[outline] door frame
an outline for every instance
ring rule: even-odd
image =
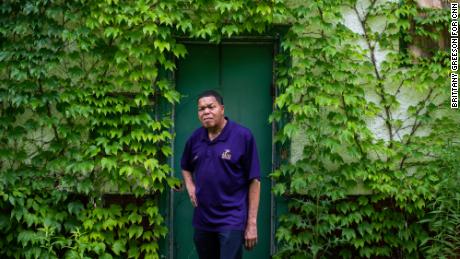
[[[218,43],[213,43],[209,41],[189,38],[187,37],[176,37],[177,42],[186,45],[198,44],[205,45],[247,45],[265,45],[269,44],[273,46],[272,73],[271,89],[272,105],[271,113],[275,110],[275,101],[278,96],[279,92],[276,82],[276,65],[275,58],[280,52],[281,35],[285,33],[276,31],[273,35],[251,36],[238,36],[223,39]],[[186,188],[182,184],[179,190],[170,188],[167,199],[167,225],[168,229],[167,252],[167,258],[173,259],[175,255],[174,252],[174,200],[175,192],[182,191]],[[277,250],[275,235],[277,224],[277,202],[273,193],[271,190],[270,193],[270,256],[273,256]],[[273,141],[278,130],[282,125],[276,122],[272,122],[272,137],[271,150],[272,154],[271,159],[271,172],[279,168],[281,159],[280,156],[280,147]],[[171,145],[172,154],[169,160],[169,165],[172,169],[170,173],[170,177],[174,177],[174,171],[175,165],[174,161],[175,155],[175,142],[173,138]],[[172,121],[171,133],[175,133],[176,104],[172,105],[171,119]],[[170,76],[172,83],[176,89],[176,71],[174,70]],[[270,191],[276,183],[270,178]],[[177,64],[177,58],[175,63]]]

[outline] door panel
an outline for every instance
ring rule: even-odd
[[[270,182],[268,175],[271,169],[272,145],[272,129],[268,119],[272,107],[271,86],[272,78],[273,44],[225,44],[219,45],[197,44],[187,45],[188,54],[186,58],[178,62],[178,68],[176,76],[176,88],[184,96],[175,110],[175,128],[176,132],[175,147],[175,176],[181,178],[180,160],[185,142],[194,130],[201,126],[197,117],[197,96],[206,89],[214,89],[223,94],[226,116],[251,130],[256,140],[261,166],[261,198],[259,207],[258,224],[259,243],[252,252],[244,251],[244,258],[269,258],[270,248]],[[174,258],[197,258],[193,242],[192,214],[193,210],[185,190],[174,194]]]

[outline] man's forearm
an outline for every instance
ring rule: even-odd
[[[257,219],[258,209],[260,197],[260,181],[257,179],[253,179],[255,180],[252,180],[249,186],[249,201],[248,220],[248,224],[252,224],[256,225],[257,223]]]
[[[191,172],[190,172],[186,170],[182,170],[182,173],[185,184],[187,188],[187,189],[192,185],[194,185],[193,178]]]
[[[182,173],[186,187],[190,200],[193,206],[196,207],[198,206],[198,202],[195,193],[195,186],[191,172],[190,172],[186,170],[182,170]]]
[[[249,201],[249,206],[247,223],[245,231],[245,245],[246,249],[250,250],[254,248],[257,243],[258,238],[257,229],[257,218],[258,208],[260,196],[260,180],[255,179],[250,182],[248,199]]]

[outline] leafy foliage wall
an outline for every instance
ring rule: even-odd
[[[159,196],[179,182],[171,177],[168,159],[171,155],[172,123],[169,115],[159,111],[159,103],[172,105],[181,99],[167,75],[175,70],[175,59],[186,56],[186,47],[175,40],[178,35],[217,42],[224,37],[263,33],[275,23],[293,23],[281,44],[285,51],[277,58],[280,95],[276,102],[279,111],[272,114],[275,121],[288,113],[290,121],[279,132],[278,142],[284,143],[297,134],[306,140],[303,155],[294,163],[287,163],[272,175],[278,183],[274,191],[289,200],[290,213],[281,218],[277,237],[280,242],[279,256],[309,257],[334,254],[367,256],[376,255],[416,255],[424,242],[432,245],[441,233],[434,223],[440,223],[435,214],[427,214],[427,207],[437,196],[437,190],[451,185],[441,185],[441,173],[454,172],[452,165],[459,156],[451,156],[456,148],[454,130],[455,114],[445,110],[447,91],[447,52],[442,50],[417,58],[397,49],[401,34],[409,44],[415,35],[434,37],[440,34],[434,28],[445,26],[448,16],[444,11],[420,10],[411,2],[400,5],[389,3],[358,6],[364,34],[352,32],[341,22],[341,15],[355,9],[353,1],[337,7],[337,1],[318,1],[300,4],[286,4],[282,1],[90,1],[9,1],[0,3],[0,169],[0,253],[1,257],[58,258],[159,258],[158,241],[168,233],[159,209]],[[351,197],[346,192],[359,181],[372,191],[372,195]],[[381,122],[388,133],[388,138],[377,138],[368,126]],[[378,16],[388,16],[384,31],[374,31],[373,19]],[[376,49],[388,49],[387,61],[378,65],[374,56]],[[421,99],[403,107],[398,97],[404,93]],[[420,13],[442,18],[422,19]],[[406,117],[398,117],[395,112],[402,108]],[[426,22],[431,30],[423,29]]]
[[[172,122],[169,115],[158,112],[159,103],[176,104],[180,96],[166,75],[175,69],[175,58],[185,57],[186,48],[175,40],[176,36],[184,35],[217,41],[221,37],[246,32],[262,31],[273,21],[273,13],[283,9],[279,2],[251,3],[236,3],[196,1],[2,1],[0,6],[1,70],[1,130],[0,225],[0,257],[71,258],[139,258],[159,258],[158,240],[168,233],[158,207],[158,196],[179,182],[171,176],[167,158],[171,156]],[[118,197],[119,202],[104,198],[107,193],[130,194],[135,197]]]
[[[450,109],[450,62],[448,49],[438,45],[450,24],[450,9],[422,9],[413,1],[342,1],[341,7],[334,1],[317,1],[298,4],[293,10],[294,22],[281,46],[293,55],[293,65],[280,68],[278,85],[282,88],[282,94],[275,100],[280,111],[273,113],[273,119],[284,120],[287,112],[290,120],[279,133],[278,141],[298,146],[299,141],[305,143],[290,164],[286,163],[272,175],[278,182],[273,191],[287,199],[289,212],[281,217],[277,237],[282,244],[278,254],[280,258],[311,258],[343,256],[348,258],[380,256],[394,258],[453,255],[459,252],[458,190],[447,185],[458,183],[458,157],[451,156],[459,151],[459,112]],[[438,234],[442,224],[447,228],[442,237]],[[352,19],[357,26],[344,26]],[[378,59],[379,54],[386,57],[383,61]],[[450,204],[440,202],[452,199]]]

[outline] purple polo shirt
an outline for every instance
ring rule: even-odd
[[[186,143],[181,161],[181,168],[193,173],[198,204],[194,211],[193,224],[194,228],[210,231],[235,230],[244,230],[247,222],[248,206],[248,196],[249,184],[252,179],[260,179],[260,167],[255,140],[250,130],[230,120],[226,117],[227,123],[219,136],[214,141],[209,141],[208,132],[203,126],[195,131]]]

